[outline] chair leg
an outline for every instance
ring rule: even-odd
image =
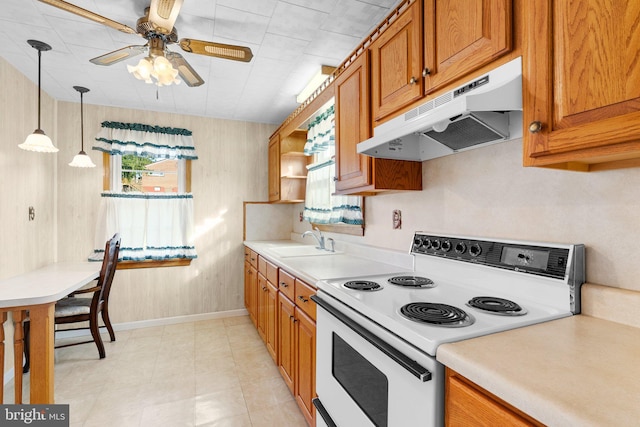
[[[112,342],[116,340],[114,330],[111,324],[108,312],[108,310],[105,306],[102,311],[102,318],[105,325],[108,331]]]
[[[94,320],[93,317],[90,321],[90,328],[93,339],[98,349],[99,355],[101,359],[106,357],[105,351],[101,336],[99,331],[99,327],[97,317]]]
[[[30,322],[24,322],[23,326],[24,346],[25,364],[23,368],[23,373],[28,373],[30,369]]]

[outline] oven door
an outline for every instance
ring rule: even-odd
[[[313,298],[317,305],[316,340],[316,389],[319,401],[315,405],[324,409],[318,412],[318,425],[400,427],[417,423],[424,426],[442,426],[444,384],[443,367],[432,357],[409,344],[320,290]]]

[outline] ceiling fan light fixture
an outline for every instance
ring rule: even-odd
[[[151,76],[153,69],[153,65],[151,57],[145,57],[140,60],[136,66],[127,65],[128,70],[136,79],[144,81],[149,84],[153,83]]]
[[[81,150],[72,160],[68,165],[73,167],[86,168],[91,168],[96,166],[92,161],[90,157],[86,154],[84,150],[83,137],[84,132],[83,117],[83,94],[89,91],[89,89],[84,87],[78,86],[74,86],[73,88],[80,93],[80,97],[81,117]]]
[[[51,50],[51,46],[45,43],[35,40],[28,40],[29,45],[38,51],[38,127],[33,133],[27,136],[24,143],[18,145],[19,148],[28,151],[52,153],[59,151],[53,144],[51,139],[45,134],[40,125],[41,119],[41,52]]]
[[[159,86],[167,86],[173,84],[179,84],[181,80],[177,78],[178,74],[178,70],[174,69],[173,66],[167,58],[163,56],[156,56],[153,61],[153,70],[151,76],[155,78],[157,82],[155,83]]]

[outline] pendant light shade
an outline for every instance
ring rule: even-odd
[[[35,49],[38,51],[38,127],[32,134],[27,137],[24,143],[18,145],[22,150],[41,152],[56,152],[59,150],[53,144],[51,140],[40,127],[41,109],[41,52],[51,50],[51,46],[45,43],[35,40],[28,40],[27,42]]]
[[[88,88],[77,86],[72,87],[80,93],[80,97],[81,117],[81,151],[76,155],[74,157],[72,161],[69,165],[73,167],[88,168],[95,167],[96,165],[92,161],[90,157],[86,154],[84,150],[83,137],[84,132],[83,127],[83,94],[89,91]]]

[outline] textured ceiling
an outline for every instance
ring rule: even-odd
[[[37,51],[28,45],[27,39],[40,40],[52,46],[52,51],[42,52],[42,89],[57,100],[79,102],[79,94],[73,88],[76,84],[91,89],[84,97],[85,103],[245,121],[279,124],[297,107],[295,97],[322,65],[338,65],[389,12],[400,0],[185,0],[176,24],[180,37],[249,46],[255,55],[249,64],[183,52],[177,44],[170,45],[168,49],[181,53],[206,82],[201,87],[189,87],[183,84],[160,88],[137,80],[126,71],[126,64],[136,65],[140,56],[109,66],[101,66],[90,63],[90,59],[129,45],[143,45],[147,41],[139,36],[126,34],[34,0],[1,0],[0,5],[0,55],[31,80],[37,83]],[[73,4],[134,28],[139,17],[143,15],[149,0],[68,0]]]

